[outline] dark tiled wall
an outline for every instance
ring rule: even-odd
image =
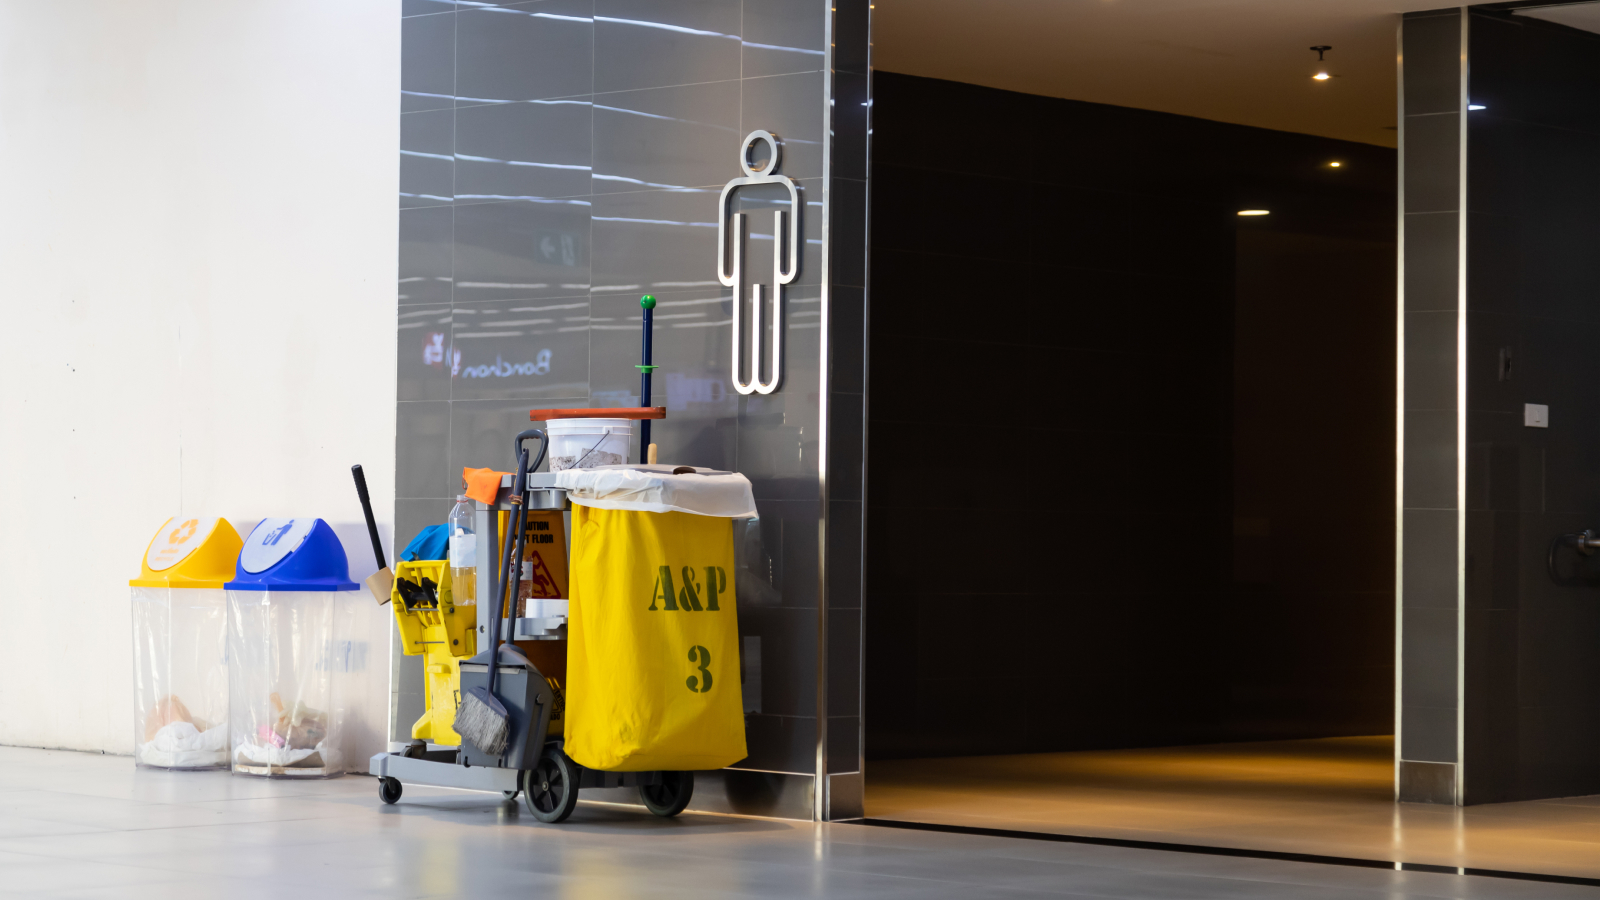
[[[866,685],[869,758],[1036,751],[1389,732],[1393,722],[1394,152],[1387,149],[878,72],[874,84],[871,382]],[[1240,220],[1239,208],[1271,208],[1271,217]]]
[[[1600,71],[1600,36],[1524,17],[1475,14],[1470,19],[1470,98],[1467,135],[1467,535],[1464,802],[1474,803],[1600,793],[1600,572],[1569,553],[1560,558],[1565,585],[1554,584],[1546,572],[1546,550],[1554,536],[1600,525],[1600,367],[1600,308],[1595,289],[1600,273],[1600,112],[1594,72]],[[1524,427],[1524,403],[1549,405],[1548,429]],[[1513,359],[1509,381],[1501,378],[1501,356],[1507,350]]]
[[[1462,15],[1458,9],[1406,15],[1402,28],[1402,111],[1404,256],[1402,281],[1404,366],[1403,401],[1400,639],[1399,798],[1406,801],[1453,802],[1457,786],[1459,700],[1458,661],[1461,584],[1459,466],[1458,336],[1460,332],[1460,258],[1462,67]]]
[[[762,711],[748,720],[751,769],[809,775],[818,769],[821,540],[825,509],[830,538],[859,530],[864,289],[867,4],[794,0],[548,0],[494,5],[405,0],[403,27],[399,280],[397,542],[446,516],[463,466],[509,467],[511,440],[533,408],[637,405],[640,294],[656,295],[654,402],[670,410],[652,431],[666,461],[739,470],[752,479],[762,518],[748,577],[740,582],[740,631],[761,641]],[[803,246],[800,277],[786,289],[786,373],[782,390],[770,396],[739,396],[729,380],[731,298],[715,274],[717,198],[725,182],[738,175],[739,141],[755,128],[773,131],[785,141],[780,171],[801,186]],[[830,427],[843,441],[828,448],[835,477],[821,494],[819,429],[824,383],[830,392]],[[859,542],[826,583],[847,611],[860,607],[845,575],[859,566]],[[751,218],[750,260],[766,260],[772,243],[770,215]],[[822,357],[824,320],[841,374],[830,378]],[[848,735],[857,710],[840,699],[845,722],[830,734]],[[829,296],[839,297],[840,315],[827,318]],[[841,671],[841,684],[859,682],[854,667]],[[768,786],[773,797],[797,794]]]

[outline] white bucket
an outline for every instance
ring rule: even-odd
[[[549,460],[549,471],[623,464],[628,462],[633,428],[633,420],[612,418],[576,418],[549,421],[545,427],[550,439]]]

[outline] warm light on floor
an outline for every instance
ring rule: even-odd
[[[1183,747],[869,762],[866,771],[866,812],[869,817],[968,826],[1288,852],[1600,878],[1600,796],[1458,807],[1393,802],[1393,738],[1381,736]]]

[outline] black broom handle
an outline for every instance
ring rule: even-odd
[[[388,567],[382,550],[377,527],[362,466],[358,464],[352,466],[352,471],[369,534],[377,566],[380,571]]]

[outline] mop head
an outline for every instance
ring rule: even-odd
[[[509,737],[509,720],[507,711],[501,702],[481,686],[475,686],[467,691],[458,708],[453,725],[455,731],[490,756],[500,756],[506,748]]]

